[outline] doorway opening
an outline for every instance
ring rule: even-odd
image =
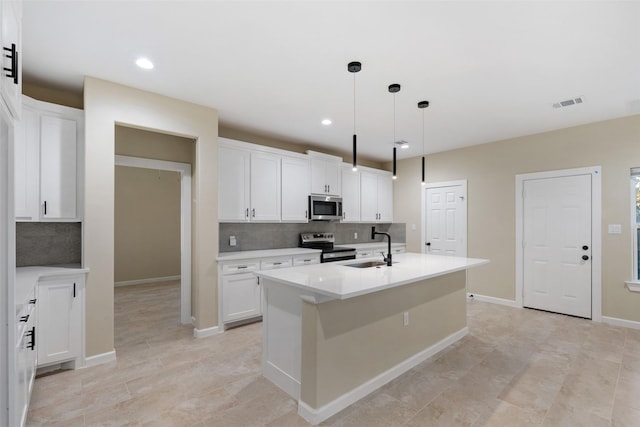
[[[191,168],[190,164],[127,156],[115,155],[115,168],[122,167],[124,171],[142,171],[142,174],[138,174],[143,180],[147,177],[169,180],[173,178],[179,180],[179,224],[173,224],[166,225],[162,223],[156,225],[158,237],[162,238],[167,229],[175,225],[179,234],[179,273],[177,278],[173,273],[169,276],[150,277],[143,279],[134,279],[120,284],[151,283],[161,281],[170,281],[178,278],[180,282],[180,321],[183,325],[192,323],[191,308]],[[153,211],[145,213],[148,221],[152,223],[156,216]],[[141,258],[135,257],[133,268],[139,267],[136,263],[144,262],[144,253]],[[161,258],[155,261],[156,264],[170,263],[169,257],[164,263]],[[175,271],[176,267],[172,270],[163,270],[167,265],[160,265],[158,271]],[[168,251],[162,251],[165,258]],[[158,244],[164,243],[161,238]]]
[[[588,318],[601,322],[601,166],[516,175],[516,304],[520,307],[528,307]]]

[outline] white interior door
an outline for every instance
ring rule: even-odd
[[[523,208],[524,215],[523,230],[523,306],[583,317],[591,318],[592,279],[591,250],[591,215],[592,191],[590,174],[529,180],[524,181]]]
[[[423,252],[441,255],[466,256],[466,182],[452,185],[442,185],[432,184],[425,189],[424,224],[424,246]]]

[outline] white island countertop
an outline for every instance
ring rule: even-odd
[[[255,272],[257,276],[279,283],[295,287],[333,299],[347,299],[424,280],[489,263],[489,260],[482,259],[423,254],[417,253],[394,254],[392,266],[361,268],[350,267],[344,264],[364,262],[371,260],[382,261],[381,257],[335,262],[272,270],[263,270]]]

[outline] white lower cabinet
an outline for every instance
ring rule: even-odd
[[[230,261],[219,261],[219,308],[221,315],[221,321],[223,325],[241,321],[248,321],[262,316],[262,306],[263,294],[262,287],[253,271],[283,268],[320,263],[320,252],[304,254],[272,256],[273,257],[237,259]]]
[[[33,306],[29,306],[22,314],[18,323],[21,327],[19,332],[18,339],[15,350],[15,378],[14,401],[13,406],[15,412],[13,418],[21,426],[25,425],[31,393],[35,376],[36,358],[36,314]]]
[[[223,277],[223,295],[224,299],[223,310],[223,320],[225,323],[260,316],[262,312],[261,307],[261,291],[258,279],[253,273],[244,273],[229,275]]]
[[[257,277],[251,272],[259,270],[260,260],[240,260],[223,264],[218,267],[221,273],[220,288],[222,304],[221,305],[222,319],[223,323],[228,323],[240,320],[248,319],[261,315],[261,292]]]
[[[78,362],[82,355],[82,305],[84,285],[84,275],[49,278],[41,279],[38,284],[37,345],[37,359],[39,367],[61,362],[73,361]]]

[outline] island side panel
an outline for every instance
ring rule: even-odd
[[[407,285],[346,300],[337,300],[315,305],[306,303],[302,305],[302,326],[303,350],[301,356],[302,379],[300,400],[314,410],[333,402],[381,374],[385,373],[413,356],[426,350],[448,337],[466,330],[466,271],[461,271]],[[403,326],[403,314],[406,310],[409,314],[409,326]]]

